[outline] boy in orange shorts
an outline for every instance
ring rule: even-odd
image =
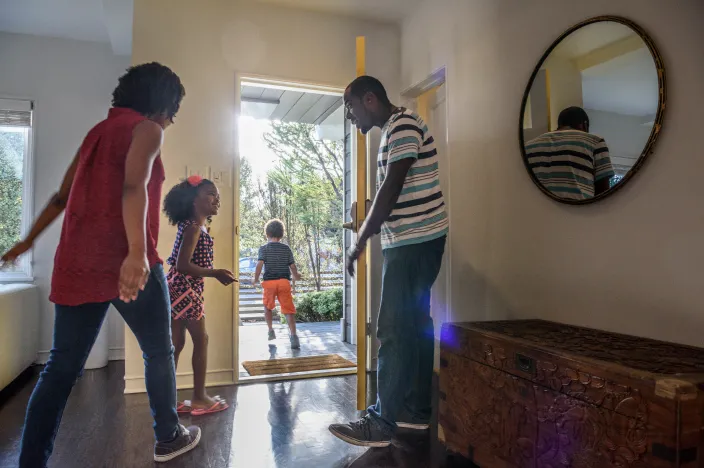
[[[263,290],[263,302],[265,309],[265,317],[268,327],[268,339],[273,341],[276,337],[272,322],[272,312],[276,305],[277,298],[283,314],[287,315],[287,321],[290,331],[290,341],[292,349],[300,349],[300,345],[296,330],[295,315],[296,311],[292,295],[291,278],[297,281],[301,278],[296,266],[292,251],[289,246],[281,242],[285,232],[284,224],[279,219],[269,220],[265,227],[265,232],[268,242],[259,249],[258,262],[255,272],[255,284],[259,284],[259,280],[263,267],[264,271],[262,286]]]

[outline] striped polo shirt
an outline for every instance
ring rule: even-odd
[[[275,242],[271,241],[260,247],[258,254],[258,260],[264,262],[264,270],[263,281],[284,279],[291,280],[291,276],[290,269],[291,265],[295,264],[293,253],[289,246],[281,242]]]
[[[377,191],[385,180],[388,165],[403,159],[411,158],[415,161],[407,173],[401,193],[389,217],[381,228],[381,242],[384,249],[427,242],[447,235],[449,226],[443,195],[440,186],[438,158],[433,137],[421,117],[408,109],[402,109],[392,115],[382,129],[381,141],[378,156]]]
[[[526,144],[526,156],[529,167],[544,187],[561,198],[581,200],[592,198],[595,194],[595,182],[604,179],[611,179],[615,174],[605,139],[586,132],[571,130],[560,130],[546,133]]]

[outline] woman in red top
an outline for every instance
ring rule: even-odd
[[[44,468],[50,456],[62,414],[73,385],[80,375],[110,305],[114,305],[133,331],[144,354],[147,391],[153,416],[156,441],[154,459],[161,462],[170,460],[194,448],[201,438],[198,427],[185,428],[179,424],[176,409],[176,386],[170,327],[170,302],[162,264],[157,252],[162,184],[165,178],[160,153],[164,129],[171,124],[185,93],[179,77],[168,68],[156,62],[131,67],[121,78],[113,94],[113,106],[106,119],[89,131],[66,174],[60,189],[37,219],[28,236],[2,257],[2,262],[11,262],[31,248],[35,239],[65,210],[63,227],[55,258],[50,299],[56,306],[53,347],[47,364],[39,379],[28,405],[19,463],[20,467]]]

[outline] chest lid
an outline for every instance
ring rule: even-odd
[[[638,383],[651,387],[660,396],[673,399],[684,399],[697,398],[699,384],[704,384],[704,349],[695,347],[535,319],[525,320],[471,322],[447,324],[443,329],[442,340],[443,350],[461,355],[508,371],[517,370],[518,375],[535,373],[536,369],[532,368],[536,356],[546,357],[551,361],[558,360],[571,363],[570,367],[577,369],[584,367],[603,369],[620,382]],[[497,365],[493,355],[487,361],[487,353],[492,354],[492,345],[500,344],[504,355],[500,357],[501,363]]]

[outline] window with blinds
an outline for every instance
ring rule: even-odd
[[[28,178],[31,173],[31,141],[33,113],[33,102],[26,100],[0,99],[0,254],[4,253],[20,240],[29,228],[31,212],[31,182]],[[13,265],[5,265],[0,272],[0,281],[25,281],[31,277],[31,260],[26,256]]]

